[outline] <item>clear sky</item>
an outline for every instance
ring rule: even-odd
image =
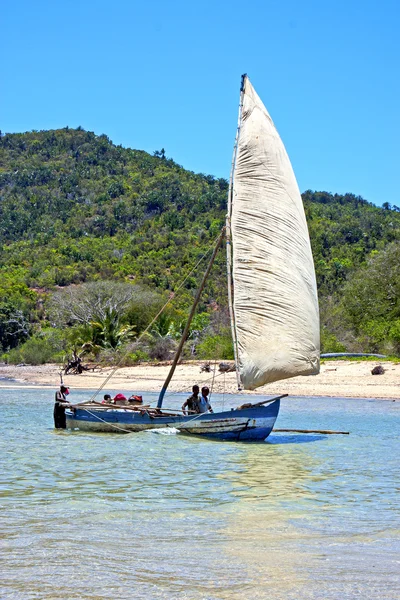
[[[247,73],[274,120],[290,156],[301,190],[312,189],[341,193],[351,192],[377,204],[387,202],[400,206],[399,178],[400,160],[400,2],[396,0],[212,0],[141,0],[3,0],[1,4],[1,35],[0,128],[4,133],[78,126],[110,137],[114,143],[151,152],[165,148],[167,156],[193,171],[228,177],[236,126],[241,73]]]

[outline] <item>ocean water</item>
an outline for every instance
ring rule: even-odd
[[[252,445],[206,441],[184,436],[151,432],[126,435],[54,431],[52,417],[54,391],[39,389],[0,389],[1,449],[0,499],[1,567],[0,597],[4,599],[128,599],[336,599],[391,600],[400,599],[400,534],[399,469],[400,401],[299,398],[283,399],[276,428],[332,429],[350,431],[350,435],[271,434],[266,443]],[[233,398],[213,397],[214,409],[237,405]],[[185,396],[168,397],[167,406],[179,406]],[[91,394],[84,392],[70,399],[79,401]],[[156,396],[144,392],[145,399]]]

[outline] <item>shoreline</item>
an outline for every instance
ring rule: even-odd
[[[393,400],[400,399],[400,364],[382,360],[366,361],[356,361],[330,360],[322,364],[320,374],[312,376],[301,376],[262,386],[254,391],[238,391],[235,372],[223,374],[218,372],[218,361],[214,378],[213,370],[209,373],[200,372],[200,368],[204,361],[189,361],[178,365],[169,387],[170,392],[191,393],[192,384],[207,385],[216,393],[253,395],[258,396],[278,395],[284,393],[294,396],[307,396],[353,398],[371,398]],[[146,364],[120,368],[112,375],[113,367],[99,368],[93,372],[87,371],[80,375],[63,375],[64,384],[74,390],[98,390],[110,375],[112,376],[103,390],[119,390],[125,392],[159,392],[169,371],[170,365],[163,363],[158,365]],[[61,365],[47,364],[36,366],[0,365],[0,388],[51,388],[55,389],[59,388]],[[380,364],[385,370],[383,375],[371,375],[371,369]]]

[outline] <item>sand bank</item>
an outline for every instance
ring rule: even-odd
[[[315,396],[395,399],[400,398],[400,364],[382,361],[328,361],[321,365],[321,373],[316,376],[302,376],[258,388],[255,392],[244,392],[256,395],[271,395],[287,393],[293,396]],[[169,365],[146,365],[118,369],[107,383],[105,390],[138,391],[159,391],[169,371]],[[6,387],[30,384],[34,386],[47,386],[58,387],[60,379],[60,365],[23,366],[3,365],[0,368],[0,387]],[[205,373],[200,371],[201,362],[187,362],[178,366],[169,388],[171,391],[188,392],[194,383],[211,386],[214,373]],[[98,389],[112,372],[111,368],[100,368],[92,372],[86,372],[81,375],[67,374],[64,378],[64,383],[73,389]],[[213,388],[215,393],[237,393],[236,378],[235,373],[220,374],[217,367]],[[385,373],[381,375],[371,375],[371,369],[379,364],[384,367]]]

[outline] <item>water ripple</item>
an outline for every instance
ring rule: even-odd
[[[293,399],[283,402],[278,427],[351,430],[351,436],[309,436],[273,434],[265,444],[250,445],[212,442],[178,435],[96,435],[52,430],[52,393],[27,390],[0,391],[2,469],[0,473],[1,542],[4,565],[0,596],[6,599],[75,599],[136,598],[239,599],[248,598],[301,599],[368,599],[393,600],[399,596],[400,511],[397,499],[399,488],[397,459],[400,413],[393,403],[331,399]],[[169,406],[182,404],[181,396],[169,400]],[[212,402],[218,409],[223,399],[217,397]]]

